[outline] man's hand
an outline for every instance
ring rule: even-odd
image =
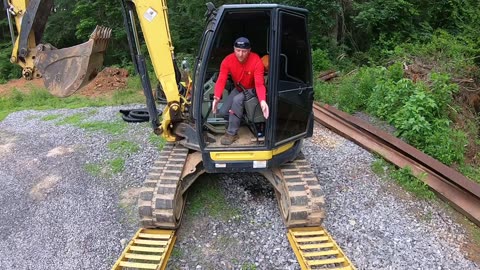
[[[215,96],[213,102],[212,107],[212,111],[215,115],[217,113],[218,101],[220,100],[216,97]]]
[[[267,101],[262,100],[260,103],[261,108],[265,119],[268,119],[269,115],[269,108],[267,103],[265,102]]]

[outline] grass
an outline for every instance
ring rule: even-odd
[[[158,148],[158,150],[162,150],[166,142],[164,138],[155,134],[151,133],[149,137],[149,141],[150,143]]]
[[[122,218],[122,223],[126,223],[134,226],[135,225],[137,224],[137,209],[135,204],[129,204],[124,202],[120,202],[119,204],[119,208],[123,211],[124,214]]]
[[[83,122],[90,116],[96,114],[96,111],[91,111],[87,113],[78,113],[64,118],[56,123],[57,126],[69,124],[84,129],[88,131],[101,131],[106,132],[110,134],[120,134],[124,132],[127,127],[127,123],[119,120],[118,121],[110,122],[101,121]]]
[[[393,165],[387,162],[383,158],[378,158],[372,163],[371,167],[373,172],[384,179],[391,179],[396,181],[399,185],[419,198],[426,199],[433,199],[436,197],[432,190],[430,190],[429,186],[422,181],[421,179],[427,175],[418,176],[421,178],[413,176],[411,169],[407,167],[398,169]]]
[[[476,245],[480,246],[480,228],[472,224],[472,230],[471,230],[473,241]]]
[[[59,98],[51,95],[45,88],[37,87],[32,85],[27,93],[23,93],[17,89],[13,89],[10,95],[6,96],[0,97],[0,121],[13,112],[30,109],[39,110],[59,109],[62,108],[72,109],[86,107],[96,107],[137,103],[145,103],[145,98],[141,89],[138,76],[129,78],[127,88],[115,92],[112,97],[91,98],[83,97],[79,95],[74,95],[64,98]]]
[[[115,141],[109,142],[107,146],[110,151],[115,152],[121,154],[132,154],[137,152],[141,149],[139,145],[135,143],[130,141],[123,140],[121,141]]]
[[[108,163],[112,172],[113,173],[115,174],[123,172],[123,171],[125,167],[125,160],[122,158],[116,158],[112,160],[107,161],[109,162]]]
[[[174,246],[174,247],[171,253],[171,257],[175,259],[178,259],[184,256],[183,252],[178,246]]]
[[[101,131],[106,132],[110,134],[121,134],[125,131],[127,127],[127,123],[124,122],[119,120],[120,121],[109,122],[99,121],[89,122],[74,124],[75,125],[86,130],[91,131]]]
[[[63,116],[61,115],[48,115],[46,116],[41,118],[42,121],[50,121],[58,119],[59,118]]]
[[[190,215],[198,215],[204,213],[212,217],[219,218],[223,220],[229,220],[239,215],[239,210],[233,207],[228,204],[218,182],[209,177],[201,177],[190,189],[189,197],[190,201],[187,210]]]
[[[102,170],[101,165],[97,164],[93,164],[89,163],[84,166],[84,168],[87,172],[88,173],[93,176],[100,176],[102,172]]]
[[[480,167],[476,167],[465,165],[464,165],[459,168],[460,173],[461,173],[475,182],[479,184],[480,184]]]
[[[113,176],[113,174],[115,174],[123,172],[125,168],[125,159],[124,159],[120,157],[110,160],[99,163],[94,164],[88,163],[90,164],[85,164],[84,169],[91,175],[96,177],[100,177],[109,178]],[[104,168],[108,168],[108,170],[106,169]]]
[[[242,268],[240,269],[245,270],[256,270],[257,268],[255,264],[254,263],[246,262],[248,263],[243,263],[242,266]]]
[[[384,159],[376,157],[378,158],[372,163],[371,167],[373,172],[378,175],[383,177],[385,175],[388,164]]]
[[[87,116],[83,113],[77,113],[70,116],[68,116],[64,118],[56,123],[57,126],[65,125],[70,124],[68,125],[73,125],[77,126],[80,125],[83,120],[87,118]]]

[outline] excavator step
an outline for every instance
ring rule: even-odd
[[[120,257],[112,268],[112,270],[129,269],[154,269],[156,270],[165,269],[176,239],[175,230],[149,229],[142,228],[138,230],[132,239],[125,248]]]
[[[311,269],[331,269],[354,270],[356,269],[340,248],[326,230],[321,227],[303,227],[299,228],[290,228],[288,231],[287,236],[294,252],[300,265],[302,270]]]

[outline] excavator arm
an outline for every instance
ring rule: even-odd
[[[147,105],[150,115],[150,120],[155,133],[160,134],[168,141],[176,141],[178,138],[173,130],[175,123],[183,122],[184,118],[185,106],[189,105],[188,96],[188,84],[185,89],[180,82],[181,75],[174,58],[174,49],[171,38],[168,19],[166,0],[121,0],[123,7],[128,39],[135,66],[141,78],[144,91],[147,101]],[[145,58],[140,49],[140,40],[136,25],[138,19],[152,64],[157,78],[165,94],[167,101],[163,114],[161,123],[157,116],[156,107],[150,82],[145,62]]]
[[[43,33],[49,16],[54,5],[53,0],[3,0],[10,28],[13,49],[10,62],[22,66],[22,76],[27,80],[43,77],[45,86],[53,95],[61,97],[69,96],[93,79],[99,71],[103,63],[104,54],[111,34],[111,29],[105,27],[97,26],[91,35],[89,41],[69,48],[57,49],[49,44],[41,44]]]

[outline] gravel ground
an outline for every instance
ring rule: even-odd
[[[72,110],[24,111],[10,114],[0,125],[0,204],[2,208],[0,215],[0,269],[109,269],[121,252],[123,243],[132,236],[138,227],[135,206],[135,199],[142,182],[158,153],[156,147],[148,139],[150,131],[148,124],[127,124],[126,133],[113,135],[99,131],[86,131],[71,125],[56,125],[65,117],[80,113],[87,117],[84,121],[121,121],[117,110],[141,106],[90,108]],[[477,265],[466,259],[467,253],[461,249],[466,239],[463,228],[452,220],[440,202],[417,200],[391,183],[376,176],[370,168],[374,157],[363,149],[322,127],[316,126],[314,137],[305,142],[304,153],[311,163],[325,191],[327,204],[325,226],[358,269],[480,269]],[[286,230],[281,220],[273,190],[264,178],[256,174],[205,175],[197,180],[187,201],[187,209],[168,269],[300,269],[286,237]],[[193,211],[196,196],[207,186],[215,186],[223,198],[221,210],[227,210],[229,215],[213,215],[208,211]],[[114,140],[130,140],[140,145],[140,151],[123,156],[108,149],[108,143]],[[125,158],[125,170],[118,173],[109,172],[108,162],[121,156]],[[94,173],[88,168],[99,164],[103,171]],[[56,119],[47,121],[41,119],[48,115],[61,115]]]

